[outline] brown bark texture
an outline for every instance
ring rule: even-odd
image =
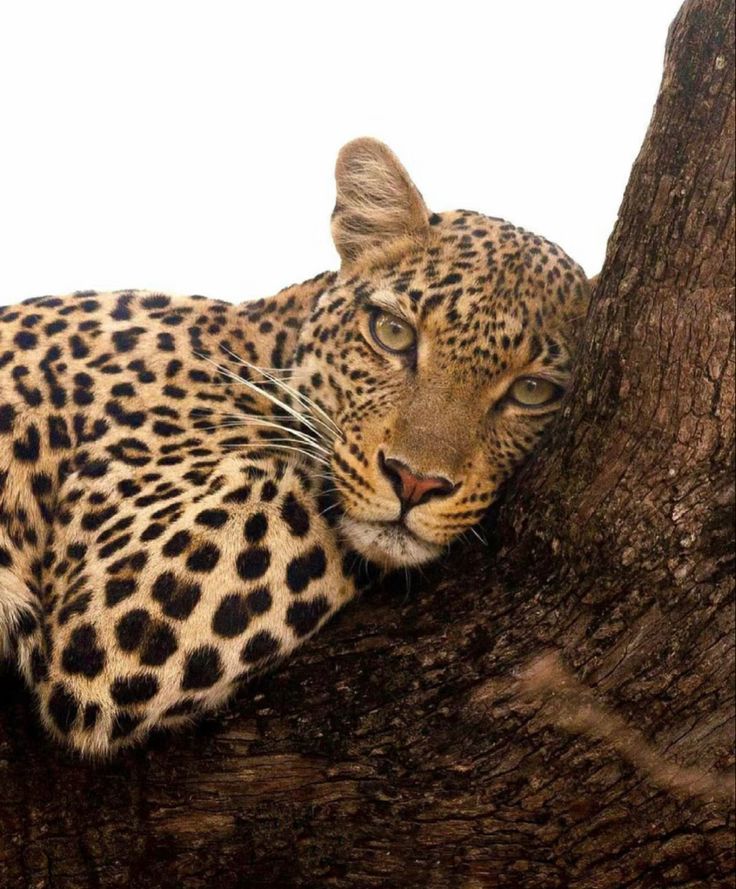
[[[23,687],[7,669],[0,679],[0,887],[71,887],[288,887],[478,889],[482,887],[731,887],[733,875],[734,559],[734,6],[732,0],[688,0],[670,30],[661,91],[642,150],[634,166],[588,319],[576,388],[548,446],[522,473],[502,508],[487,523],[490,547],[466,545],[405,588],[403,578],[377,585],[325,629],[293,662],[247,686],[231,709],[180,735],[166,735],[107,764],[83,763],[44,738]]]

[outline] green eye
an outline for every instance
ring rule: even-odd
[[[508,390],[508,394],[512,400],[521,405],[531,407],[537,407],[545,405],[559,399],[563,393],[561,387],[545,379],[533,377],[523,377],[516,380]]]
[[[370,323],[370,331],[376,342],[385,350],[394,353],[402,353],[410,351],[416,343],[416,334],[414,329],[409,323],[398,317],[379,310],[372,315]]]

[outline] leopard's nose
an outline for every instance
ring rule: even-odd
[[[445,496],[453,492],[458,487],[446,478],[438,476],[428,476],[417,473],[400,460],[386,456],[379,451],[379,463],[382,471],[388,479],[402,504],[402,513],[406,512],[413,507],[425,502],[434,497]]]

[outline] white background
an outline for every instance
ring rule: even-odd
[[[81,289],[150,288],[239,300],[265,295],[337,264],[327,224],[334,199],[333,164],[339,145],[358,135],[376,135],[397,151],[433,210],[466,207],[506,218],[557,241],[592,274],[599,270],[631,166],[644,137],[659,86],[666,33],[681,0],[434,0],[259,2],[99,0],[95,2],[17,0],[0,8],[0,305],[36,295]]]

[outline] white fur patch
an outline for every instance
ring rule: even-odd
[[[437,558],[442,549],[434,544],[419,538],[403,526],[394,523],[359,521],[343,515],[340,524],[341,532],[351,547],[371,561],[386,568],[395,568],[405,566],[415,566]]]

